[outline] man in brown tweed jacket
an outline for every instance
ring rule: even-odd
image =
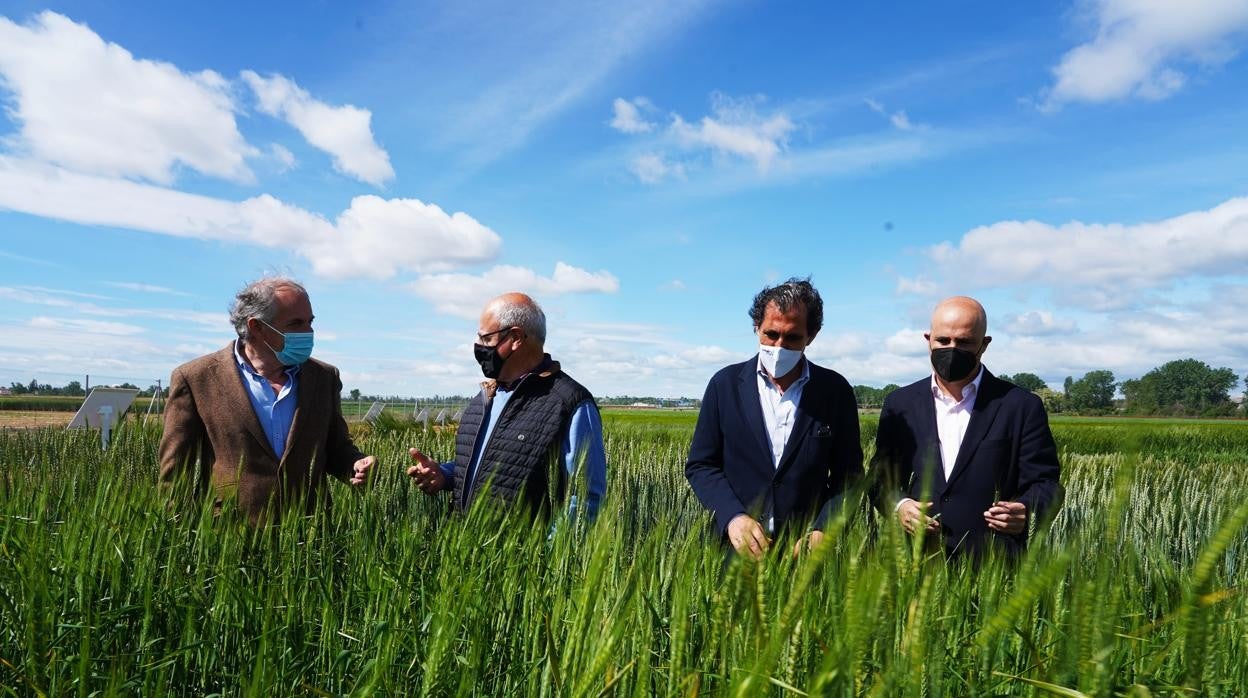
[[[329,504],[327,474],[358,487],[364,484],[376,459],[360,452],[352,442],[340,409],[341,382],[337,368],[311,358],[313,311],[305,288],[285,277],[267,277],[246,285],[236,296],[230,315],[238,338],[220,350],[177,367],[172,374],[159,457],[161,485],[168,489],[186,488],[198,496],[212,496],[218,509],[225,498],[236,497],[239,509],[254,523],[266,518],[266,512],[295,508],[305,514]]]

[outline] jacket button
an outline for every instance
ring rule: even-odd
[[[526,436],[524,434],[520,434],[516,437],[519,441],[523,442],[526,440]]]
[[[941,502],[946,504],[949,500],[949,496],[946,495],[941,497]]]

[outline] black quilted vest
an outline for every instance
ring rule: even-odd
[[[474,446],[495,392],[495,383],[487,382],[465,409],[456,437],[455,474],[453,500],[456,511],[465,512],[488,482],[488,497],[509,503],[520,499],[536,513],[549,513],[553,504],[562,501],[566,493],[567,477],[561,458],[560,447],[573,414],[578,405],[594,398],[585,388],[561,371],[558,363],[548,359],[546,364],[520,380],[483,448],[481,459],[470,487],[465,488]]]

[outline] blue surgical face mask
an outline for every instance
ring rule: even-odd
[[[313,350],[314,332],[282,333],[267,322],[260,320],[263,324],[284,337],[284,344],[282,350],[278,351],[266,342],[265,343],[282,365],[287,367],[299,365],[307,361],[310,357]]]

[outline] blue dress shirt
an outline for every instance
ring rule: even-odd
[[[299,366],[286,367],[284,371],[288,379],[279,392],[275,394],[269,381],[253,369],[242,355],[240,340],[235,340],[234,353],[242,381],[246,389],[250,402],[270,445],[279,461],[283,456],[296,409]]]

